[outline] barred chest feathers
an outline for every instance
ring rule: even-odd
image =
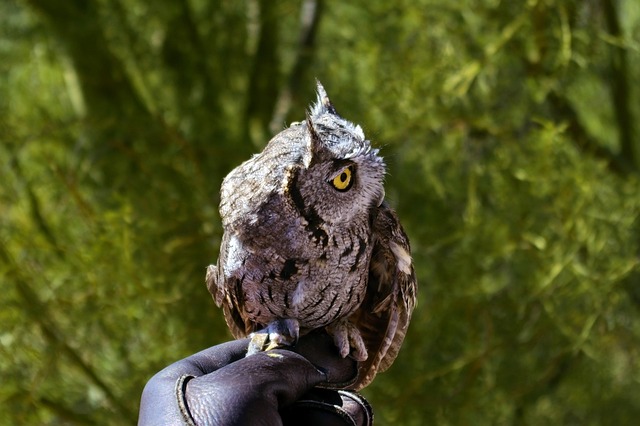
[[[222,264],[225,280],[235,280],[246,315],[260,329],[279,318],[296,318],[302,331],[323,327],[342,317],[352,314],[362,301],[366,292],[368,274],[361,271],[368,269],[372,250],[370,227],[362,227],[324,231],[320,226],[315,233],[322,232],[322,238],[316,238],[302,223],[298,235],[287,234],[278,248],[260,247],[252,244],[253,238],[262,232],[237,232],[229,238],[226,262]],[[296,244],[288,245],[283,243],[292,239],[307,238],[309,242],[304,249]]]

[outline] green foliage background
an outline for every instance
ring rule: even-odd
[[[378,425],[631,424],[640,417],[640,186],[638,180],[640,145],[640,3],[634,0],[540,0],[284,1],[0,0],[0,424],[135,424],[141,390],[149,376],[173,361],[231,337],[204,284],[205,267],[216,259],[221,232],[216,203],[223,175],[265,144],[284,124],[301,119],[314,96],[314,77],[322,80],[339,112],[362,126],[388,161],[387,193],[411,239],[420,287],[419,304],[397,363],[364,391],[376,410]]]

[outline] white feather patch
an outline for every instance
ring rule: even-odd
[[[401,271],[407,274],[411,274],[411,267],[412,261],[411,257],[409,253],[406,249],[399,245],[391,241],[390,246],[391,250],[395,256],[398,263],[397,267]]]
[[[243,246],[241,241],[236,235],[232,235],[229,239],[227,249],[227,260],[224,266],[224,273],[226,278],[231,277],[235,271],[242,267],[242,260]]]
[[[304,282],[305,281],[300,281],[297,285],[297,286],[292,295],[292,307],[296,307],[304,302],[305,295]]]

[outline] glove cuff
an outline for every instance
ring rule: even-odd
[[[175,393],[177,400],[180,412],[184,421],[186,425],[191,426],[197,426],[189,410],[186,398],[186,389],[187,383],[192,379],[196,377],[192,375],[183,375],[177,380],[175,388]]]
[[[373,411],[368,402],[358,392],[340,390],[334,391],[316,388],[281,412],[284,425],[306,424],[307,426],[326,425],[371,426],[374,420]]]
[[[359,417],[354,420],[354,424],[371,426],[374,422],[374,415],[372,407],[366,399],[362,395],[355,391],[339,390],[338,392],[343,401],[343,410],[344,410],[350,413],[357,413],[355,417]]]

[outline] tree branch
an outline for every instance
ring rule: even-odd
[[[54,234],[43,215],[39,200],[29,182],[24,175],[23,171],[17,156],[11,149],[10,152],[10,165],[13,170],[17,178],[23,185],[27,194],[27,198],[29,202],[29,208],[32,219],[36,226],[54,251],[58,258],[63,259],[64,257],[64,253],[59,244]],[[8,144],[6,148],[10,148]]]
[[[317,32],[324,7],[324,0],[305,0],[302,6],[300,17],[300,29],[298,47],[296,57],[286,85],[281,90],[278,97],[269,126],[271,133],[275,135],[282,127],[284,122],[297,95],[301,90],[301,85],[305,75],[312,63],[312,60]]]
[[[153,116],[139,95],[129,77],[122,62],[112,52],[104,33],[99,11],[100,2],[79,0],[25,0],[31,7],[50,27],[69,57],[77,74],[86,106],[87,113],[82,131],[84,136],[92,143],[86,148],[95,168],[102,170],[102,176],[108,176],[110,189],[116,188],[126,190],[132,188],[131,182],[125,180],[128,175],[138,175],[142,163],[141,159],[146,152],[158,149],[158,146],[169,145],[171,142],[157,118]],[[113,155],[123,152],[134,153],[129,156],[120,156],[117,161],[112,161]]]
[[[39,398],[37,402],[46,407],[53,412],[59,417],[74,424],[97,425],[98,422],[85,413],[80,413],[67,406],[64,402],[56,401],[46,398]]]
[[[247,135],[256,145],[265,143],[267,138],[269,121],[276,101],[279,61],[276,48],[278,43],[278,20],[276,14],[275,2],[268,0],[259,0],[259,18],[260,26],[257,49],[255,53],[249,79],[245,112],[245,119]]]
[[[638,165],[634,144],[634,132],[632,115],[630,107],[630,90],[627,55],[626,48],[622,46],[612,45],[611,69],[613,75],[607,80],[610,82],[612,102],[616,116],[617,125],[619,133],[620,155],[622,160],[626,162],[628,167],[632,169],[637,169]],[[613,0],[601,0],[601,2],[608,30],[611,35],[617,39],[622,39],[623,36],[621,27],[619,22],[617,10]]]
[[[574,108],[566,98],[552,91],[548,96],[550,104],[554,111],[554,115],[566,119],[568,125],[567,132],[572,142],[583,152],[605,161],[609,169],[613,172],[619,175],[625,175],[631,172],[629,163],[620,155],[615,153],[602,145],[592,137],[582,125],[578,115]]]
[[[128,419],[135,418],[136,414],[118,399],[112,390],[99,376],[88,363],[84,361],[81,355],[67,341],[62,332],[53,319],[46,304],[42,302],[15,261],[2,242],[0,242],[0,260],[8,265],[7,275],[14,284],[17,291],[24,302],[23,306],[32,319],[40,328],[44,336],[52,347],[60,348],[62,352],[88,379],[92,383],[102,391],[110,405],[122,419]]]
[[[113,115],[135,115],[138,121],[142,115],[149,117],[149,113],[135,91],[122,65],[109,49],[100,24],[96,2],[77,0],[69,1],[27,0],[33,9],[40,13],[50,25],[65,47],[76,69],[89,111],[93,116],[95,122],[104,125],[118,119]]]

